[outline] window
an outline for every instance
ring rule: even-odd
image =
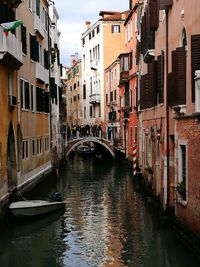
[[[83,84],[83,99],[86,99],[86,84]]]
[[[21,98],[21,109],[30,109],[30,105],[29,90],[29,83],[23,80],[20,80],[20,84]]]
[[[31,60],[36,61],[40,62],[39,61],[39,44],[36,38],[36,36],[34,36],[31,34],[29,35],[30,39],[30,56]]]
[[[181,191],[180,193],[178,189],[178,191],[183,200],[186,200],[186,196],[187,180],[187,148],[185,142],[184,142],[179,145],[179,169],[178,167],[179,173],[179,179],[178,181],[181,186]]]
[[[48,151],[49,149],[49,137],[46,137],[45,140],[45,151]]]
[[[42,152],[42,140],[43,139],[39,138],[37,140],[37,154],[41,154]]]
[[[83,38],[82,41],[82,46],[86,45],[85,44],[85,38]]]
[[[26,27],[23,25],[21,25],[21,34],[22,48],[22,52],[25,54],[27,54],[27,38],[26,35],[27,37],[26,32]]]
[[[29,0],[29,8],[32,12],[32,0]]]
[[[90,106],[90,116],[92,119],[92,106]]]
[[[32,143],[32,156],[35,156],[35,140],[33,138]]]
[[[135,126],[134,129],[134,143],[137,143],[137,126]]]
[[[28,159],[29,155],[29,141],[27,140],[23,140],[22,143],[22,159]]]
[[[97,35],[100,31],[100,27],[98,25],[96,29],[97,29]]]
[[[90,76],[90,93],[91,95],[93,90],[92,83],[92,78]]]
[[[31,106],[31,110],[34,112],[36,108],[36,97],[34,84],[33,86],[31,83],[30,87],[31,93],[30,98]]]
[[[36,12],[37,16],[41,17],[40,16],[40,0],[36,0]]]
[[[112,33],[120,33],[120,25],[112,25]]]

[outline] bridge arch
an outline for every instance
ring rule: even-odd
[[[92,137],[90,138],[82,138],[71,141],[71,143],[69,143],[66,149],[66,156],[68,157],[71,152],[78,146],[87,142],[91,142],[100,144],[101,145],[110,153],[113,158],[115,157],[114,149],[113,148],[110,142],[111,141],[109,141],[105,139],[99,138],[94,138],[96,137],[92,138]]]

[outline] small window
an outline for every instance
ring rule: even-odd
[[[90,117],[92,117],[92,106],[90,106]]]
[[[49,137],[46,137],[45,140],[45,151],[48,151],[49,149]]]
[[[42,152],[42,140],[43,139],[39,138],[37,140],[37,154],[41,154]]]
[[[23,140],[22,143],[22,159],[28,159],[29,155],[29,144],[28,140]]]
[[[120,25],[112,25],[112,33],[120,33]]]
[[[97,28],[97,35],[100,31],[100,29],[98,25]]]
[[[35,140],[33,138],[32,143],[32,156],[35,156]]]

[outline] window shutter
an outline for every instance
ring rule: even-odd
[[[177,103],[178,105],[185,104],[186,104],[186,52],[184,47],[180,47],[176,49],[177,53]]]
[[[156,83],[157,77],[156,72],[157,62],[155,61],[151,62],[153,63],[148,63],[147,67],[148,71],[148,87],[147,92],[148,94],[146,96],[148,103],[148,107],[152,107],[156,105],[157,103],[157,88]]]
[[[191,73],[192,91],[192,102],[195,102],[195,83],[194,78],[195,72],[196,70],[200,70],[200,34],[198,35],[192,35],[191,38]]]
[[[23,25],[21,25],[21,33],[22,47],[22,52],[25,54],[27,54],[27,47],[26,32],[26,27]]]
[[[145,38],[146,34],[146,14],[145,12],[142,18],[141,33],[141,51],[144,55],[145,47],[145,40],[146,36]]]
[[[39,63],[39,44],[36,38],[36,36],[33,36],[33,40],[34,44],[33,43],[34,49],[34,61],[38,61]]]
[[[174,96],[174,92],[173,88],[174,90],[173,81],[173,73],[171,72],[172,73],[168,73],[168,78],[167,76],[168,82],[167,94],[168,100],[168,104],[169,106],[173,106],[174,104],[174,99],[175,101]]]
[[[49,113],[49,92],[45,92],[45,111],[44,109],[45,113]]]
[[[34,36],[30,34],[29,37],[30,35],[30,56],[31,60],[34,60]]]
[[[48,51],[44,49],[44,67],[47,69],[49,69],[49,55]]]
[[[25,82],[25,109],[30,109],[30,105],[29,90],[29,83],[27,82]]]
[[[159,17],[158,4],[158,0],[150,0],[149,4],[149,8],[150,22],[150,26],[151,30],[157,30],[159,25]]]
[[[177,92],[177,86],[178,88],[177,79],[177,51],[175,50],[173,51],[172,52],[172,68],[173,84],[173,98],[174,100],[172,101],[174,106],[175,104],[176,106]]]
[[[140,85],[140,108],[141,110],[145,108],[145,75],[143,75],[141,76]]]

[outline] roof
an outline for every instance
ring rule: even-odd
[[[110,21],[121,20],[125,20],[127,15],[128,15],[129,11],[125,11],[121,12],[117,11],[100,11],[99,15],[102,16],[102,19],[99,20],[104,21]],[[123,16],[124,14],[125,16],[125,17]]]

